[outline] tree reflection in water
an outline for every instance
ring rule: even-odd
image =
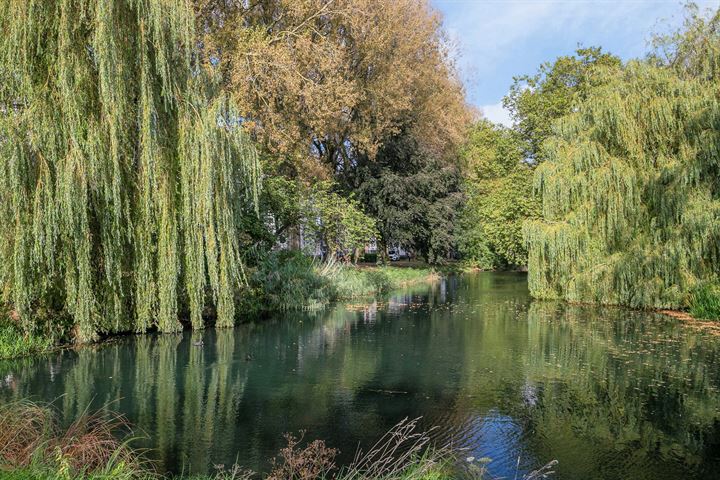
[[[613,308],[530,301],[523,274],[479,274],[450,278],[433,285],[417,287],[374,302],[341,306],[322,312],[289,314],[232,329],[120,338],[111,344],[0,364],[0,399],[27,397],[55,401],[68,421],[87,408],[105,407],[123,412],[148,435],[141,443],[151,449],[164,471],[206,472],[215,464],[231,464],[236,461],[250,468],[265,470],[271,457],[283,446],[282,433],[307,429],[306,439],[321,438],[341,450],[340,461],[349,461],[359,443],[369,445],[402,418],[423,416],[423,426],[437,425],[436,438],[468,449],[464,456],[491,457],[490,472],[497,476],[513,476],[519,458],[522,472],[558,458],[557,479],[674,478],[712,478],[720,466],[720,339],[661,315]]]

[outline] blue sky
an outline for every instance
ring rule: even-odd
[[[667,30],[669,25],[678,25],[682,22],[683,3],[676,0],[431,0],[432,5],[443,14],[445,27],[449,35],[458,45],[458,62],[470,103],[481,108],[485,116],[496,122],[505,123],[510,122],[500,103],[512,82],[512,76],[535,72],[542,62],[552,60],[558,56],[572,53],[579,44],[586,46],[598,46],[625,59],[641,56],[647,51],[647,42],[652,32]],[[718,8],[720,0],[695,1],[699,6]]]

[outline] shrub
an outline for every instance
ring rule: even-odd
[[[140,454],[119,438],[130,433],[129,425],[122,415],[110,412],[99,412],[82,415],[66,429],[60,428],[57,414],[51,406],[25,401],[18,401],[0,407],[0,470],[12,470],[21,472],[30,469],[37,478],[72,478],[83,475],[106,474],[110,477],[131,477],[138,473],[148,477],[152,473]]]
[[[325,276],[318,274],[316,262],[311,258],[295,251],[282,251],[269,254],[260,264],[252,277],[252,282],[263,294],[262,303],[265,310],[270,311],[309,309],[321,307],[334,299],[334,289]]]
[[[378,259],[378,257],[377,253],[365,253],[363,256],[363,262],[368,263],[376,263]]]
[[[327,477],[330,472],[335,469],[335,458],[339,450],[328,448],[322,440],[314,440],[302,448],[297,447],[303,441],[304,431],[301,435],[299,439],[291,434],[285,434],[285,438],[288,444],[280,452],[279,457],[273,460],[273,469],[266,480],[311,480]]]
[[[6,318],[0,317],[0,359],[13,358],[19,357],[42,352],[47,350],[52,347],[53,341],[49,338],[39,334],[26,334],[11,320]]]
[[[698,287],[692,292],[690,300],[690,312],[693,317],[705,319],[720,319],[720,285],[712,283],[707,283]]]

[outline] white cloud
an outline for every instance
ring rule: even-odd
[[[673,0],[431,0],[445,15],[445,25],[453,38],[461,42],[459,64],[471,103],[478,105],[488,104],[506,92],[514,75],[534,73],[541,62],[551,60],[560,55],[572,53],[579,43],[585,46],[601,45],[606,49],[626,59],[643,55],[647,50],[647,39],[653,31],[663,30],[663,19],[670,20],[669,24],[677,24],[682,14],[682,2]],[[697,0],[700,5],[718,8],[720,0]],[[493,110],[494,105],[486,105],[487,110]]]
[[[483,117],[491,121],[491,122],[500,124],[508,127],[512,126],[513,123],[509,113],[503,106],[501,102],[495,104],[482,106],[480,107]]]

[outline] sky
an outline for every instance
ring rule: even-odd
[[[579,46],[602,46],[603,50],[619,56],[625,60],[644,56],[648,49],[648,41],[652,33],[679,26],[682,22],[684,2],[677,0],[431,0],[432,5],[443,14],[445,28],[453,43],[457,44],[457,61],[470,103],[481,109],[484,115],[492,121],[509,125],[510,119],[500,102],[507,92],[514,76],[534,73],[540,64],[562,55],[572,54]],[[703,0],[694,2],[703,7],[720,8],[720,0]]]

